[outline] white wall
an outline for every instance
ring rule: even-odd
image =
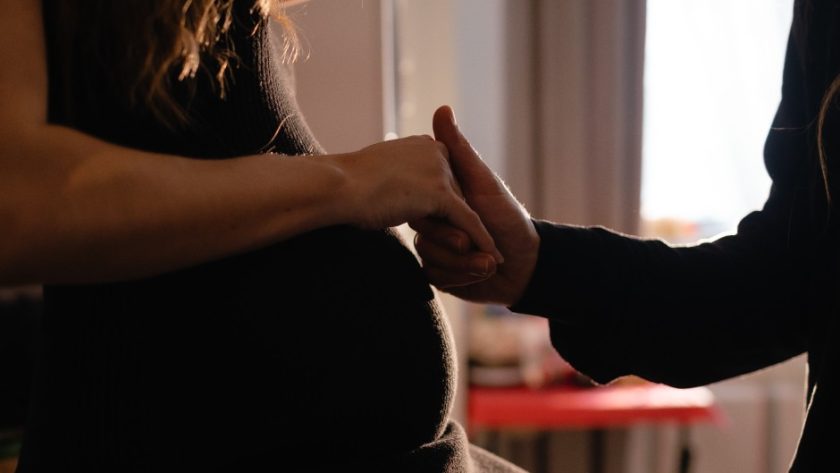
[[[289,13],[298,28],[304,52],[295,66],[298,98],[301,109],[316,137],[329,152],[354,151],[383,139],[386,118],[384,114],[381,9],[379,0],[317,0],[292,8]]]

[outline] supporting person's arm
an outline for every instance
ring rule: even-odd
[[[470,233],[487,251],[494,252],[493,243],[477,216],[462,201],[448,165],[446,149],[425,136],[377,144],[355,153],[317,157],[285,158],[254,156],[218,161],[205,161],[144,152],[110,144],[79,132],[47,123],[47,75],[40,0],[0,0],[0,42],[8,46],[0,49],[0,255],[0,286],[33,282],[90,282],[140,277],[175,269],[281,240],[318,228],[342,223],[374,228],[390,226],[427,215],[438,215]]]
[[[431,281],[446,291],[470,300],[514,305],[513,310],[546,316],[551,319],[553,343],[560,353],[581,371],[604,383],[624,374],[636,374],[652,380],[680,386],[700,385],[751,371],[802,353],[807,347],[807,313],[810,296],[832,289],[823,287],[816,244],[808,245],[790,232],[797,224],[804,239],[810,231],[791,219],[800,176],[780,173],[778,166],[770,168],[775,182],[773,192],[764,209],[745,218],[737,235],[692,247],[671,247],[659,241],[637,239],[598,228],[581,228],[544,222],[531,222],[522,208],[474,152],[444,110],[435,115],[436,135],[449,147],[452,163],[469,203],[481,215],[505,258],[505,263],[494,268],[490,257],[467,249],[468,238],[455,229],[432,221],[412,222],[419,233],[418,250]],[[771,147],[783,154],[800,149],[797,142],[803,135],[799,128],[789,128],[781,111]],[[791,162],[796,156],[776,156],[777,164]],[[484,276],[479,276],[480,263],[491,266]]]
[[[518,312],[544,315],[550,318],[552,342],[561,354],[576,367],[602,384],[623,375],[633,374],[680,387],[700,385],[747,373],[798,355],[807,349],[808,286],[819,287],[812,265],[814,255],[788,249],[779,228],[761,212],[756,212],[742,222],[739,234],[696,246],[672,247],[660,241],[638,239],[599,228],[581,228],[544,222],[535,222],[542,241],[539,262],[526,292],[511,309]]]

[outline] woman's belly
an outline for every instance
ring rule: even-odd
[[[145,457],[147,450],[167,446],[184,459],[217,451],[240,457],[260,456],[330,462],[343,456],[377,456],[413,449],[438,437],[444,429],[454,390],[453,351],[446,323],[437,308],[430,289],[413,255],[392,234],[339,227],[322,230],[263,250],[152,279],[119,285],[48,288],[48,371],[55,388],[46,394],[50,411],[66,413],[72,425],[94,423],[104,449]],[[324,457],[314,458],[308,453],[322,449]],[[152,443],[141,438],[154,432]]]

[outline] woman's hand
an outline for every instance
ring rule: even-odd
[[[446,146],[428,136],[415,136],[379,143],[354,153],[332,157],[333,161],[343,170],[347,178],[346,191],[344,195],[350,222],[365,228],[383,228],[429,217],[442,221],[462,232],[479,250],[493,256],[496,262],[501,262],[502,258],[491,237],[478,215],[467,204],[452,171]]]
[[[540,239],[526,211],[496,175],[486,165],[457,127],[451,109],[442,106],[436,113],[434,119],[435,137],[448,147],[453,170],[468,204],[479,215],[505,259],[504,264],[498,264],[484,251],[471,245],[469,236],[440,219],[422,219],[409,223],[418,233],[416,247],[430,281],[440,289],[462,298],[478,302],[493,302],[512,305],[521,298],[535,268]]]

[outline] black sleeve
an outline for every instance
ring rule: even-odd
[[[20,296],[12,300],[0,300],[0,356],[2,371],[0,375],[0,437],[6,431],[22,430],[25,421],[35,363],[36,338],[44,303],[39,297]]]
[[[822,256],[817,241],[813,228],[819,227],[809,196],[815,193],[814,164],[808,152],[811,133],[803,118],[807,116],[799,83],[802,73],[795,49],[789,42],[782,101],[765,147],[765,162],[774,182],[769,198],[761,211],[751,213],[740,222],[737,234],[693,246],[673,247],[656,240],[644,240],[618,234],[602,228],[583,228],[535,221],[541,240],[539,262],[526,293],[511,310],[550,317],[552,342],[569,363],[602,384],[622,375],[635,374],[651,380],[683,387],[700,385],[752,371],[795,356],[807,350],[806,312],[817,283],[814,278]]]

